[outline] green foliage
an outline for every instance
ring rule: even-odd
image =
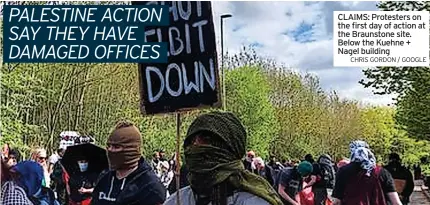
[[[382,163],[387,162],[386,160],[389,154],[393,152],[398,153],[401,157],[404,164],[407,165],[420,164],[420,157],[426,157],[430,156],[430,142],[425,140],[416,140],[408,137],[407,133],[402,130],[396,129],[396,124],[394,117],[396,114],[396,110],[389,108],[375,107],[365,109],[362,113],[362,120],[363,138],[367,141],[374,151],[377,158],[378,162]]]
[[[397,103],[398,111],[396,115],[396,121],[400,127],[406,131],[409,136],[419,139],[430,140],[430,113],[428,107],[430,98],[428,94],[430,75],[430,67],[378,67],[374,68],[369,68],[364,71],[366,78],[359,82],[366,88],[372,88],[375,94],[398,94]],[[397,2],[391,1],[386,1],[378,4],[378,9],[385,11],[430,11],[430,2],[408,1]]]
[[[270,87],[268,80],[262,71],[260,67],[250,67],[246,66],[226,72],[226,81],[228,97],[227,98],[227,109],[237,115],[245,126],[248,134],[248,148],[258,153],[263,157],[268,157],[270,145],[278,131],[278,125],[276,119],[275,110],[270,101],[269,95]]]
[[[403,97],[399,99],[398,106],[398,111],[396,117],[397,122],[403,129],[407,131],[410,136],[413,136],[419,139],[430,139],[430,95],[429,91],[430,85],[430,68],[424,68],[420,70],[416,70],[415,75],[413,75],[413,79],[410,87],[405,93]]]
[[[363,135],[363,139],[367,141],[374,151],[377,159],[380,163],[381,162],[385,161],[386,157],[390,154],[394,137],[400,133],[395,127],[395,123],[393,117],[395,111],[389,108],[373,107],[364,109],[361,113],[361,124]]]
[[[384,162],[387,155],[392,151],[400,152],[406,164],[417,164],[419,157],[428,156],[430,146],[427,141],[417,141],[408,137],[404,131],[396,129],[396,122],[393,117],[397,112],[391,108],[367,108],[359,107],[356,102],[340,99],[335,92],[329,93],[323,92],[316,77],[311,75],[300,75],[283,66],[244,51],[240,54],[227,59],[228,70],[226,74],[227,100],[227,109],[237,115],[242,121],[248,132],[248,149],[253,149],[259,155],[265,158],[272,153],[279,158],[300,159],[306,154],[310,153],[316,156],[327,153],[338,159],[349,156],[348,144],[355,139],[364,139],[371,144],[380,162]],[[24,153],[28,153],[29,149],[36,146],[44,147],[51,151],[56,148],[58,141],[57,137],[61,131],[70,130],[94,133],[98,144],[104,146],[109,133],[119,119],[129,119],[139,126],[143,136],[143,154],[149,158],[155,150],[162,148],[170,155],[176,150],[176,124],[174,115],[142,116],[139,109],[139,91],[137,66],[132,64],[3,64],[1,84],[2,93],[1,100],[2,135],[1,143],[7,142]],[[200,114],[212,109],[181,113],[180,146],[191,122]]]
[[[383,163],[390,152],[398,152],[406,165],[418,164],[421,157],[429,157],[430,145],[427,140],[416,140],[412,138],[429,139],[429,96],[430,68],[396,67],[386,67],[370,68],[365,71],[367,79],[360,82],[366,87],[373,88],[377,94],[399,93],[398,109],[378,107],[360,107],[356,102],[339,98],[335,91],[328,93],[322,91],[317,76],[295,73],[288,67],[281,65],[270,59],[262,58],[253,50],[244,48],[238,55],[224,56],[226,68],[227,110],[236,114],[242,121],[248,132],[248,148],[265,158],[272,154],[285,159],[301,159],[306,154],[310,153],[317,156],[326,152],[336,159],[349,156],[349,144],[352,140],[361,139],[368,141],[375,153],[379,162]],[[137,66],[132,64],[3,64],[1,71],[1,134],[0,143],[7,143],[25,153],[35,146],[46,147],[50,152],[57,147],[59,132],[67,130],[75,130],[85,133],[94,132],[98,145],[104,146],[107,138],[118,119],[128,119],[139,125],[143,138],[143,154],[149,158],[155,150],[163,149],[170,155],[176,150],[176,123],[174,114],[151,116],[142,116],[139,109],[139,90]],[[383,2],[378,5],[381,10],[428,10],[429,2]],[[180,142],[181,147],[189,125],[200,114],[213,109],[208,109],[181,113]],[[423,165],[425,172],[428,165]]]

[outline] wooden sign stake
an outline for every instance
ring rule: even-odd
[[[177,193],[176,191],[177,201],[176,205],[180,205],[180,191],[179,193],[180,187],[180,169],[181,165],[180,160],[180,143],[181,145],[180,133],[181,121],[180,114],[178,111],[176,114],[176,187]]]

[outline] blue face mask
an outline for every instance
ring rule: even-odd
[[[83,163],[79,162],[78,161],[79,168],[81,172],[83,172],[87,171],[88,167],[88,163],[86,162]]]

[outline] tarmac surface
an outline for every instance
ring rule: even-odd
[[[411,199],[409,205],[430,205],[430,195],[428,187],[423,186],[423,182],[419,180],[420,181],[416,180],[418,181],[415,181],[415,187],[414,192],[411,197]]]

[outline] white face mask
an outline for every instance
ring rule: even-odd
[[[79,162],[78,163],[79,167],[81,172],[83,172],[87,171],[88,167],[88,163],[86,162],[83,163]]]

